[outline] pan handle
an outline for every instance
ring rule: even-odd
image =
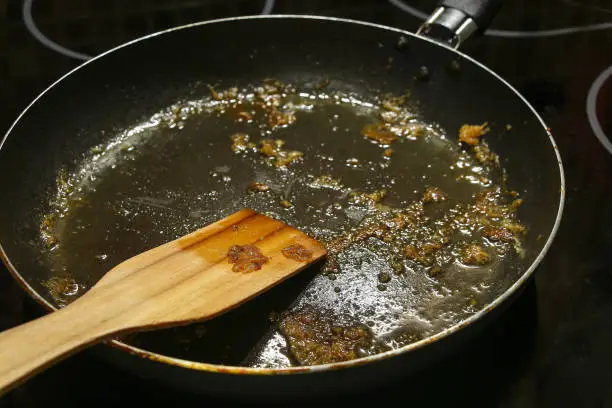
[[[503,0],[440,0],[438,6],[431,16],[421,26],[417,32],[417,35],[421,35],[452,46],[457,49],[463,41],[476,32],[483,32],[490,24],[493,18],[501,7]]]

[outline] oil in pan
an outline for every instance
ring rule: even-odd
[[[75,171],[59,174],[57,193],[47,214],[41,219],[41,243],[46,249],[46,261],[58,275],[45,283],[59,305],[69,302],[98,280],[108,269],[130,256],[185,234],[247,206],[281,220],[325,242],[330,252],[325,264],[301,280],[299,276],[233,312],[203,324],[130,336],[125,340],[159,353],[206,362],[266,367],[319,364],[347,360],[399,347],[436,333],[475,313],[509,286],[518,274],[515,260],[522,256],[521,239],[525,231],[515,215],[521,199],[507,189],[497,156],[486,146],[486,123],[445,130],[423,122],[406,97],[395,95],[354,96],[324,86],[305,88],[269,80],[245,89],[210,90],[210,98],[180,102],[85,153]],[[242,336],[227,348],[228,327],[234,327]],[[71,272],[87,270],[87,276]]]

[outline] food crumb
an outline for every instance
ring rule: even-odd
[[[286,141],[279,139],[265,139],[260,142],[261,144],[260,152],[265,156],[271,160],[276,167],[285,167],[301,158],[304,153],[297,151],[291,151],[283,149]]]
[[[238,113],[239,120],[240,119],[242,119],[248,122],[252,121],[253,120],[253,116],[249,113],[244,111],[242,111]]]
[[[395,133],[380,127],[382,126],[374,124],[369,124],[364,127],[362,131],[363,135],[377,143],[383,145],[388,145],[399,138]]]
[[[523,201],[523,199],[514,199],[511,204],[511,208],[515,209],[522,205]]]
[[[235,133],[230,137],[232,141],[231,149],[235,153],[240,153],[253,148],[256,146],[254,144],[249,142],[250,136],[244,133]]]
[[[253,182],[249,187],[249,191],[254,192],[266,192],[270,190],[270,187],[264,183],[258,182]]]
[[[250,244],[245,245],[235,245],[231,246],[228,252],[228,262],[234,264],[232,269],[234,272],[249,273],[261,269],[262,265],[268,262],[269,258],[263,255],[259,248],[257,246]]]
[[[467,144],[473,146],[477,145],[480,141],[480,138],[489,131],[488,125],[486,122],[481,125],[471,125],[465,124],[460,128],[459,133],[459,141]]]
[[[513,242],[514,236],[510,230],[506,228],[502,227],[485,227],[482,231],[482,235],[486,238],[492,241],[506,242],[507,243]]]
[[[343,187],[342,183],[340,178],[335,178],[328,174],[323,174],[312,181],[309,186],[313,188],[322,188],[339,189]]]
[[[220,94],[215,90],[213,86],[209,85],[207,85],[208,88],[210,93],[213,100],[217,100],[217,101],[222,99]]]
[[[435,203],[445,201],[449,198],[447,196],[440,188],[436,187],[427,187],[423,195],[423,202],[426,203],[430,203],[434,202]]]
[[[499,166],[499,157],[496,153],[492,152],[486,143],[482,142],[480,144],[473,146],[474,156],[478,162],[484,165],[490,165]]]
[[[411,245],[406,246],[404,250],[404,254],[406,258],[414,261],[426,266],[430,266],[434,263],[437,252],[442,248],[442,244],[431,242],[427,242],[417,246]]]
[[[379,203],[386,197],[388,193],[386,189],[383,189],[372,192],[373,193],[352,192],[349,194],[351,202],[355,204],[367,204],[373,206]]]
[[[462,263],[467,265],[480,266],[487,264],[490,260],[490,256],[488,254],[480,245],[475,244],[471,244],[463,249],[462,254]]]
[[[387,283],[391,280],[391,276],[387,273],[386,272],[382,272],[378,274],[378,279],[380,283]]]
[[[273,108],[268,114],[268,121],[269,125],[273,128],[282,127],[292,124],[296,120],[294,112],[283,112],[277,109]]]
[[[428,273],[431,277],[435,277],[439,275],[442,271],[441,267],[437,266],[432,266],[428,271]]]
[[[289,208],[293,207],[293,205],[290,201],[286,200],[281,200],[279,204],[284,208]]]
[[[391,157],[393,154],[394,153],[392,149],[388,148],[390,149],[386,149],[383,153],[384,156],[387,157]]]
[[[308,249],[302,245],[298,244],[293,244],[281,250],[282,254],[287,258],[295,260],[301,262],[307,261],[311,259],[313,254],[311,250]]]

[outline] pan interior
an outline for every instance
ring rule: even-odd
[[[453,261],[439,276],[431,276],[426,268],[403,258],[403,274],[389,261],[387,243],[373,240],[345,249],[339,258],[341,270],[330,274],[322,264],[308,270],[243,306],[210,322],[129,337],[125,341],[165,355],[220,364],[277,367],[291,364],[283,339],[269,318],[287,309],[300,310],[310,305],[335,319],[342,331],[356,327],[373,332],[380,341],[359,352],[368,353],[401,346],[461,321],[503,294],[529,267],[547,241],[556,219],[560,185],[557,158],[542,124],[520,97],[495,76],[454,52],[407,35],[397,49],[400,33],[393,30],[341,21],[275,17],[261,21],[247,19],[194,26],[160,35],[115,51],[79,69],[43,95],[16,124],[0,150],[0,183],[12,198],[0,201],[2,248],[25,281],[46,300],[58,306],[77,297],[111,267],[130,256],[177,237],[247,206],[324,238],[354,227],[370,209],[348,203],[351,192],[371,193],[386,187],[388,194],[380,204],[403,209],[421,198],[426,187],[437,186],[449,196],[447,201],[426,206],[432,218],[458,203],[468,203],[483,184],[456,181],[461,152],[455,140],[461,124],[489,122],[491,130],[485,137],[508,173],[508,183],[525,200],[518,213],[528,232],[524,239],[524,259],[509,253],[483,268],[465,268]],[[253,122],[237,120],[238,110],[220,115],[208,109],[214,101],[207,83],[220,92],[236,87],[247,92],[271,76],[296,87],[295,123],[270,130],[268,119],[255,115]],[[426,131],[419,138],[401,138],[391,143],[392,157],[385,157],[386,146],[377,145],[361,133],[365,125],[377,122],[384,93],[404,94],[410,92],[405,108]],[[234,153],[230,136],[246,132],[257,145],[265,138],[284,139],[283,149],[303,152],[303,156],[283,170],[262,159],[261,152]],[[261,193],[248,192],[254,180],[266,184],[271,190]],[[485,169],[479,174],[500,185],[500,175]],[[340,180],[339,184],[320,178],[326,174]],[[224,38],[233,47],[219,47],[219,38]],[[334,104],[334,96],[346,99]]]
[[[300,280],[289,282],[261,299],[256,307],[248,304],[224,319],[179,329],[129,336],[127,341],[160,352],[169,353],[191,359],[193,350],[215,351],[219,354],[196,357],[208,362],[277,368],[297,364],[325,363],[367,355],[402,346],[434,334],[466,318],[491,301],[518,277],[517,250],[485,239],[473,230],[478,221],[463,220],[476,193],[501,189],[501,171],[458,146],[456,129],[449,131],[423,121],[407,96],[357,95],[327,89],[324,82],[311,88],[269,80],[241,89],[210,90],[210,98],[181,101],[89,149],[71,172],[60,171],[51,210],[40,223],[48,266],[58,274],[43,283],[60,306],[79,296],[110,268],[133,255],[186,234],[241,209],[250,208],[282,220],[326,242],[332,253],[326,263]],[[482,265],[463,265],[465,247],[473,242],[488,260]],[[229,340],[221,352],[209,344],[212,339],[228,338],[227,327],[241,327],[240,347]],[[461,223],[447,245],[437,244],[444,228]],[[422,244],[441,245],[423,256]],[[508,205],[510,195],[499,194],[501,201]],[[85,275],[71,273],[78,269],[89,272]],[[388,223],[409,223],[400,228]],[[418,254],[405,255],[408,247]],[[237,319],[231,326],[222,321]]]

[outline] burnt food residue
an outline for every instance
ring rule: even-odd
[[[251,244],[245,245],[235,245],[231,246],[228,252],[228,259],[230,263],[234,264],[232,268],[233,272],[248,273],[261,269],[263,264],[268,263],[269,258],[263,255],[260,249],[256,246]]]
[[[312,251],[300,244],[293,244],[281,250],[282,254],[286,257],[300,262],[305,262],[311,259],[313,254]]]

